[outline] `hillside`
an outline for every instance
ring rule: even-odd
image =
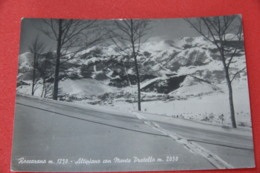
[[[140,74],[142,100],[145,111],[159,113],[150,106],[157,104],[163,107],[179,102],[190,104],[194,104],[192,100],[205,100],[204,98],[211,100],[204,106],[212,107],[212,100],[219,98],[216,103],[227,103],[227,94],[223,66],[217,51],[214,45],[201,37],[186,37],[174,40],[148,41],[141,47],[138,58]],[[69,56],[62,58],[62,64],[60,72],[59,95],[61,100],[114,107],[130,110],[134,108],[137,101],[136,77],[133,59],[127,55],[122,54],[115,45],[102,44],[89,48],[77,53],[71,60]],[[17,89],[18,93],[31,94],[31,86],[33,55],[29,52],[19,55],[19,69]],[[230,50],[234,45],[238,45],[236,54],[230,68],[230,72],[234,74],[239,70],[245,68],[245,55],[243,47],[240,43],[234,44],[235,40],[230,40]],[[242,91],[247,91],[247,75],[245,70],[235,77],[235,83],[239,83],[240,88],[234,90],[235,92]],[[47,57],[50,64],[54,63],[55,53],[50,52],[40,56]],[[47,80],[50,94],[45,97],[51,97],[53,74],[50,73]],[[39,97],[43,95],[42,79],[37,82],[39,86],[35,94]],[[212,114],[224,114],[228,115],[229,110],[227,106],[222,106],[224,110],[220,112],[214,109]],[[203,111],[198,119],[203,119],[201,116],[209,116],[211,112]],[[249,106],[244,108],[239,112],[250,113]],[[245,98],[242,102],[247,104],[248,100],[247,92]],[[163,109],[159,109],[162,113],[169,114],[169,112]],[[190,117],[188,112],[185,118],[194,118],[194,113]],[[53,71],[48,65],[46,70]],[[242,104],[237,101],[237,105]],[[184,106],[178,106],[182,109]],[[177,111],[176,114],[181,114]],[[222,99],[226,100],[221,102]]]
[[[141,48],[138,58],[141,84],[143,92],[154,92],[158,94],[168,94],[170,97],[179,96],[177,97],[198,96],[222,91],[215,85],[225,83],[225,79],[222,62],[220,61],[218,53],[214,45],[202,37],[184,37],[184,38],[172,40],[150,41],[145,42]],[[136,77],[133,59],[127,55],[122,54],[115,45],[101,44],[77,53],[74,58],[67,57],[63,57],[60,72],[60,96],[67,96],[71,95],[79,97],[86,97],[92,95],[97,96],[106,93],[113,92],[117,89],[109,89],[104,93],[102,88],[99,92],[91,92],[93,87],[100,83],[106,88],[117,88],[123,91],[130,86],[136,85]],[[21,87],[29,87],[32,76],[33,57],[32,53],[27,52],[19,56],[19,71],[18,80],[19,84],[18,90],[22,91],[20,85],[25,85]],[[245,66],[245,56],[243,47],[239,47],[236,55],[231,65],[230,72],[234,74]],[[54,63],[55,53],[48,53],[45,54],[50,63]],[[246,72],[244,71],[237,76],[236,80],[247,80]],[[48,82],[53,82],[53,75],[49,74]],[[230,33],[227,37],[232,38]],[[236,40],[230,40],[233,42]]]

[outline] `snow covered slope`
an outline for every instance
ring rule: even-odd
[[[204,80],[188,75],[180,85],[178,89],[175,90],[168,94],[175,96],[183,97],[183,98],[191,96],[199,96],[222,92],[221,88]]]
[[[63,94],[67,94],[74,95],[78,97],[90,96],[95,95],[101,95],[105,93],[111,92],[115,92],[116,90],[116,88],[111,87],[107,86],[104,82],[95,80],[96,79],[86,79],[74,80],[68,79],[60,82],[60,87],[61,95]]]
[[[223,66],[216,48],[213,44],[201,37],[186,37],[178,39],[154,41],[153,39],[149,40],[143,44],[138,54],[138,66],[140,74],[141,88],[141,93],[143,110],[153,113],[160,113],[171,116],[182,116],[189,119],[196,119],[206,121],[211,121],[211,117],[217,118],[220,115],[224,114],[225,118],[229,119],[228,95]],[[127,109],[134,109],[137,101],[136,75],[134,63],[134,59],[131,56],[121,53],[115,45],[107,44],[101,44],[77,53],[73,60],[68,57],[63,57],[60,72],[59,93],[60,99],[68,101],[79,102]],[[250,126],[250,114],[247,83],[247,73],[244,69],[235,79],[233,82],[236,112],[240,118],[247,117],[245,121],[239,120],[240,123],[245,122],[247,126]],[[19,69],[17,91],[23,93],[30,95],[31,88],[33,57],[32,53],[27,52],[19,56]],[[230,50],[234,43],[239,46],[230,67],[231,76],[246,66],[245,57],[245,53],[241,41],[232,40],[233,36],[230,34],[226,36],[231,39]],[[36,96],[41,96],[42,90],[41,82],[40,80],[39,87],[35,93]],[[47,56],[53,59],[55,58],[55,52],[50,52],[42,55],[42,57]],[[47,82],[51,85],[53,85],[54,74],[50,74]],[[214,119],[215,123],[220,120]]]

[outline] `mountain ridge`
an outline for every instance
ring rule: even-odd
[[[195,85],[197,80],[203,81],[203,86],[208,86],[206,90],[213,91],[221,91],[215,85],[225,82],[225,76],[222,63],[218,58],[218,52],[213,44],[200,36],[201,37],[185,37],[180,39],[155,41],[148,41],[143,44],[142,48],[138,53],[138,59],[141,83],[141,84],[150,80],[151,81],[157,78],[161,80],[155,86],[159,86],[163,78],[165,83],[173,78],[177,78],[181,76],[189,76]],[[123,88],[136,84],[136,78],[133,59],[127,55],[119,52],[115,45],[108,45],[104,46],[98,45],[77,53],[75,57],[71,60],[68,56],[61,59],[65,60],[61,67],[60,74],[60,81],[84,79],[92,79],[105,82],[109,87]],[[25,82],[30,80],[32,65],[32,54],[27,52],[19,56],[19,80]],[[235,58],[230,69],[233,74],[245,65],[245,56],[244,51],[242,48],[238,50],[239,54]],[[246,72],[240,74],[237,78],[243,80],[247,79]],[[49,61],[54,62],[55,52],[49,53]],[[179,93],[173,91],[179,88],[172,87],[172,90],[166,93],[167,94],[171,93],[171,95]],[[180,85],[177,87],[184,87],[184,85]],[[205,93],[200,90],[201,94]],[[200,93],[195,94],[200,96]]]

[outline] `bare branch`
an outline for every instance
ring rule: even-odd
[[[209,35],[208,33],[206,36],[206,34],[203,33],[202,28],[202,23],[201,25],[202,20],[199,20],[198,22],[198,26],[195,25],[192,21],[188,19],[183,19],[188,22],[192,27],[193,28],[201,35],[206,39],[212,43],[214,44],[214,40],[213,42],[207,35]]]
[[[247,68],[245,67],[235,73],[231,79],[230,81],[232,82],[236,77],[236,76],[242,72]]]

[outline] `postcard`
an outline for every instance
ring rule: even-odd
[[[11,166],[12,171],[25,172],[119,172],[142,171],[191,170],[255,168],[254,151],[244,41],[241,15],[220,16],[193,18],[159,19],[122,19],[100,20],[66,19],[48,19],[26,18],[22,19],[18,72],[17,77],[17,90]]]

